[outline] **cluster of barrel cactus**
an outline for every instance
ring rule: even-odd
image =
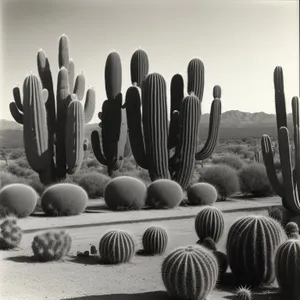
[[[52,232],[51,231],[35,236],[31,245],[34,257],[37,261],[44,262],[56,260],[60,260],[69,253],[72,244],[72,240],[69,234],[68,234],[63,231],[57,232]]]
[[[31,74],[25,78],[23,85],[23,101],[22,101],[20,89],[18,86],[13,89],[14,101],[10,103],[10,110],[12,115],[17,122],[23,125],[23,135],[25,152],[28,162],[33,170],[37,172],[42,183],[49,184],[64,179],[67,173],[72,174],[80,169],[84,154],[84,150],[87,150],[88,141],[84,137],[84,124],[89,122],[93,116],[95,108],[95,92],[93,88],[89,88],[86,94],[86,99],[84,107],[81,103],[85,92],[85,78],[82,73],[77,76],[75,82],[75,66],[73,60],[69,58],[69,43],[66,35],[62,35],[59,41],[58,59],[60,68],[57,79],[57,86],[56,97],[54,93],[52,74],[48,58],[43,50],[38,51],[37,60],[39,79],[36,75]]]

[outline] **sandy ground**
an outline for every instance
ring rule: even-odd
[[[173,249],[179,246],[193,244],[198,240],[194,230],[194,219],[185,220],[165,221],[102,227],[79,228],[67,230],[73,240],[70,256],[62,262],[36,263],[32,260],[31,242],[35,234],[25,234],[19,249],[12,251],[0,251],[0,299],[7,300],[49,300],[72,299],[101,300],[156,300],[168,299],[161,277],[160,268],[164,257]],[[136,240],[136,250],[141,249],[141,237],[146,228],[154,224],[164,226],[169,232],[169,241],[167,251],[163,256],[145,257],[136,255],[130,263],[115,266],[101,265],[96,257],[78,259],[76,255],[77,251],[89,250],[92,244],[98,248],[98,244],[101,237],[105,232],[111,229],[123,229],[133,234]],[[230,226],[242,213],[231,213],[226,216],[226,229],[223,237],[219,244],[219,250],[225,251],[226,233]],[[234,299],[232,291],[225,292],[216,290],[206,299]],[[271,295],[256,295],[253,300],[264,299],[279,299]]]

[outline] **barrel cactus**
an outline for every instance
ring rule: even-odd
[[[295,239],[300,238],[299,232],[299,228],[297,224],[298,223],[292,222],[290,222],[286,225],[285,230],[285,231],[289,239],[290,238]]]
[[[27,185],[14,183],[16,184],[10,184],[3,187],[0,191],[0,205],[7,208],[11,214],[13,214],[19,218],[23,218],[29,216],[34,212],[38,199],[38,195],[34,189]]]
[[[245,287],[239,287],[236,292],[236,296],[235,299],[238,300],[252,300],[252,294],[250,289]]]
[[[135,243],[133,238],[128,232],[121,230],[112,230],[104,234],[99,243],[99,251],[100,257],[102,262],[106,264],[117,264],[129,262],[132,258],[135,252]]]
[[[275,260],[275,268],[277,281],[285,299],[299,299],[300,291],[299,281],[300,273],[299,257],[300,257],[300,239],[289,239],[289,240],[280,245],[276,253]]]
[[[41,197],[41,202],[42,208],[46,215],[55,216],[66,216],[77,215],[81,213],[85,210],[88,200],[88,196],[85,190],[79,186],[74,184],[64,183],[60,183],[49,187],[45,190]]]
[[[170,296],[176,298],[190,300],[206,299],[206,298],[216,285],[218,277],[218,263],[213,253],[204,247],[200,246],[190,246],[181,247],[174,250],[164,259],[161,270],[163,282]]]
[[[52,261],[61,259],[68,254],[71,248],[72,242],[71,236],[63,231],[58,232],[50,231],[45,233],[35,236],[31,245],[34,256],[36,260],[41,262]]]
[[[183,192],[181,186],[177,182],[167,179],[159,179],[149,184],[147,191],[147,197],[146,204],[152,207],[157,208],[172,208],[176,207],[180,204],[183,199]]]
[[[104,199],[107,205],[110,209],[115,211],[118,210],[139,210],[143,208],[145,204],[147,192],[147,188],[143,182],[139,179],[128,176],[121,176],[113,179],[109,182],[105,188],[104,193]]]
[[[167,246],[168,240],[168,236],[167,232],[164,228],[157,226],[150,226],[144,233],[142,239],[144,250],[147,254],[153,254],[151,255],[159,254],[163,254],[165,251]]]
[[[190,204],[195,205],[210,205],[216,202],[218,195],[217,191],[214,186],[208,183],[202,182],[198,183],[195,183],[188,189],[187,194],[188,200]]]
[[[230,267],[238,282],[243,285],[256,286],[271,284],[275,279],[275,273],[273,261],[277,247],[287,239],[284,230],[278,222],[266,216],[257,215],[243,217],[236,221],[231,227],[228,234],[227,245],[227,253]]]
[[[218,242],[222,236],[224,231],[225,223],[224,218],[222,213],[218,208],[210,206],[204,206],[197,215],[195,221],[195,229],[197,234],[199,238],[199,242],[201,243],[203,242],[205,238],[210,237],[215,243],[219,243]]]
[[[1,232],[0,233],[0,249],[3,250],[11,249],[15,248],[20,244],[22,237],[22,232],[21,228],[17,225],[17,219],[14,217],[6,217],[1,224],[0,227]]]
[[[205,247],[210,250],[214,251],[217,250],[216,244],[215,244],[214,240],[210,237],[206,237],[203,241],[203,242],[198,241],[197,244],[201,245]]]

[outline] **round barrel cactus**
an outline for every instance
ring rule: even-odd
[[[285,299],[299,299],[300,291],[299,279],[300,277],[300,266],[299,262],[300,252],[300,239],[289,239],[289,240],[280,245],[280,246],[277,250],[275,258],[275,269],[277,281]]]
[[[104,235],[101,239],[99,243],[99,252],[102,262],[106,264],[118,264],[122,263],[129,262],[133,256],[135,252],[135,245],[133,237],[127,232],[122,230],[111,230]]]
[[[78,215],[84,211],[86,207],[88,200],[88,196],[85,190],[79,186],[74,184],[65,183],[56,184],[51,186],[45,190],[41,197],[41,202],[42,208],[46,215],[55,216],[65,216]]]
[[[139,210],[143,208],[145,204],[147,192],[147,188],[145,184],[139,179],[127,176],[121,176],[113,179],[109,182],[105,188],[104,193],[104,199],[108,207],[112,210]]]
[[[208,183],[200,182],[202,183],[196,183],[194,184],[188,189],[187,194],[188,199],[190,204],[195,205],[210,205],[216,202],[218,195],[217,191],[214,186]]]
[[[21,228],[17,225],[17,219],[13,217],[6,217],[0,226],[0,249],[4,250],[16,248],[20,243],[22,238],[22,232]]]
[[[35,236],[31,246],[33,251],[34,257],[37,261],[44,262],[49,261],[60,260],[69,253],[72,244],[72,240],[69,234],[67,234],[63,231],[57,232],[52,232],[50,231],[45,233]]]
[[[218,208],[210,206],[205,206],[207,207],[203,207],[197,215],[195,221],[195,229],[197,234],[199,238],[199,242],[201,243],[208,237],[210,237],[216,244],[219,241],[223,234],[225,225],[224,218],[222,213]]]
[[[213,253],[204,247],[200,246],[189,246],[181,247],[173,251],[164,259],[161,270],[163,282],[170,296],[175,298],[191,300],[205,299],[215,286],[217,282],[219,269],[218,268],[218,263]]]
[[[34,212],[38,199],[38,195],[34,189],[27,185],[14,183],[16,184],[10,184],[3,187],[0,191],[0,205],[7,208],[11,214],[13,214],[19,218],[23,218],[29,216]]]
[[[299,228],[297,224],[298,223],[292,222],[290,222],[286,225],[285,230],[285,231],[289,239],[290,238],[295,239],[300,238],[299,232]]]
[[[148,187],[146,204],[154,208],[161,208],[165,209],[172,208],[179,206],[179,205],[183,199],[183,192],[181,186],[177,182],[167,179],[158,179],[151,183]]]
[[[236,296],[235,299],[238,300],[252,300],[252,295],[251,290],[245,287],[239,287],[236,292]]]
[[[164,228],[157,226],[151,226],[144,232],[142,240],[143,246],[146,253],[155,255],[156,254],[161,254],[165,252],[167,246],[168,240],[168,236],[167,232]]]
[[[278,246],[286,240],[286,236],[284,230],[278,222],[272,218],[260,215],[254,216],[245,216],[236,221],[231,227],[228,234],[227,243],[227,254],[230,268],[239,283],[253,287],[265,284],[271,284],[275,279],[274,261],[275,252]]]

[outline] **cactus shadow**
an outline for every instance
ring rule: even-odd
[[[91,256],[84,257],[72,256],[70,262],[75,263],[86,265],[97,265],[101,264],[101,260],[99,256],[95,256],[89,255]]]
[[[159,254],[152,254],[148,252],[144,249],[141,249],[137,250],[135,254],[138,256],[149,257],[159,256]]]
[[[260,293],[258,292],[253,292],[252,295],[252,300],[281,300],[283,299],[280,294],[279,292],[270,292],[267,291],[263,292]],[[236,299],[236,295],[231,295],[229,296],[225,296],[224,299],[228,299],[232,300]]]
[[[10,261],[20,263],[34,263],[38,262],[34,259],[34,256],[26,256],[22,255],[24,256],[19,256],[9,257],[5,258],[6,261]]]
[[[163,291],[155,291],[153,292],[149,292],[134,294],[109,294],[105,295],[76,297],[72,298],[62,299],[60,300],[154,300],[152,299],[159,300],[172,300],[172,299],[168,294],[167,292]]]

